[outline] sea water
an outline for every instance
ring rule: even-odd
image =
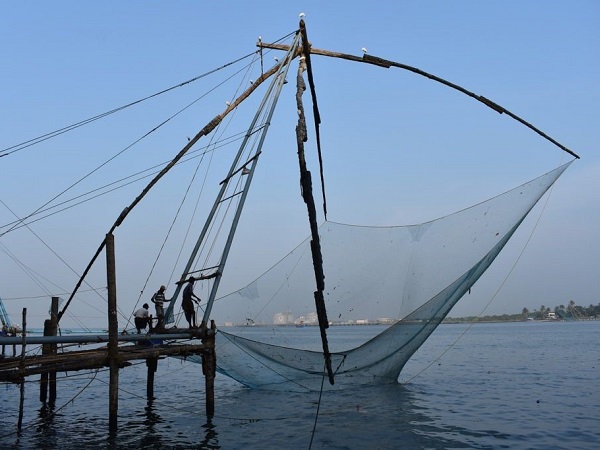
[[[397,385],[379,386],[342,391],[306,394],[252,391],[218,373],[215,383],[215,416],[208,421],[205,412],[204,381],[200,365],[169,358],[159,361],[155,382],[155,400],[149,403],[146,397],[146,367],[144,362],[120,371],[118,430],[111,436],[108,431],[108,371],[59,373],[56,406],[50,411],[38,402],[39,385],[32,377],[25,387],[24,413],[21,432],[17,430],[20,388],[12,384],[0,384],[0,449],[95,449],[128,448],[169,449],[173,448],[270,449],[453,449],[457,448],[564,449],[600,449],[600,342],[600,321],[584,322],[537,322],[490,324],[442,324],[405,367]],[[379,331],[377,326],[343,327],[344,339],[349,345]],[[316,328],[307,327],[293,330],[296,339],[313,340]],[[332,340],[337,333],[330,328]],[[261,333],[259,326],[252,333]]]

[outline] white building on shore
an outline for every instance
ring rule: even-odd
[[[281,313],[277,313],[274,315],[273,322],[276,325],[287,325],[294,324],[294,315],[289,311]]]

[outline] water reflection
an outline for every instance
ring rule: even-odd
[[[149,399],[144,409],[145,416],[144,414],[143,426],[142,428],[145,432],[141,438],[140,445],[141,448],[154,448],[158,449],[165,448],[160,430],[157,426],[164,422],[163,421],[162,417],[157,413],[152,399]]]
[[[39,448],[48,448],[46,449],[56,448],[58,444],[56,428],[54,424],[55,412],[53,404],[45,404],[38,410],[38,420],[36,428],[37,433],[35,435],[36,442]]]
[[[370,386],[352,390],[324,392],[319,402],[318,393],[304,394],[245,390],[239,392],[236,401],[227,408],[220,407],[221,414],[228,417],[228,422],[217,419],[220,429],[220,444],[225,448],[252,448],[260,441],[265,448],[273,448],[285,442],[287,448],[307,448],[311,439],[313,448],[449,448],[471,448],[478,445],[477,432],[464,428],[449,425],[434,411],[422,406],[421,396],[425,394],[399,384],[391,384],[383,386]],[[501,439],[499,432],[486,431]],[[318,407],[316,427],[312,436]]]
[[[209,418],[206,423],[202,427],[205,431],[205,435],[204,439],[200,443],[198,448],[205,449],[220,449],[221,447],[218,440],[218,434],[216,430],[216,426],[213,424],[211,419]]]

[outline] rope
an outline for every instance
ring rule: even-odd
[[[67,126],[14,145],[0,150],[0,157],[6,156],[62,134],[88,124],[135,105],[173,90],[194,82],[228,67],[258,53],[255,51],[207,72],[188,80],[127,104]]]
[[[163,166],[169,162],[167,160],[153,166],[89,191],[44,209],[41,209],[27,217],[32,217],[39,214],[47,212],[78,199],[89,195],[93,193],[141,175],[146,172],[150,172],[126,183],[120,185],[68,206],[23,224],[21,219],[1,225],[0,228],[4,228],[10,226],[20,223],[22,223],[12,228],[13,231],[27,225],[49,217],[112,192],[140,181],[157,174],[160,170],[149,171]],[[210,150],[205,146],[200,149],[190,152],[191,155],[204,149],[204,152],[199,155],[192,156],[177,163],[177,165],[191,161],[193,159],[204,156],[204,154],[243,139],[246,131],[242,131],[225,138],[221,141],[216,141]],[[215,145],[217,143],[222,145]]]
[[[241,72],[241,70],[236,72],[214,87],[210,89],[205,93],[175,113],[134,141],[88,173],[56,195],[33,212],[18,221],[17,223],[23,223],[42,209],[86,179],[90,176],[140,142],[155,132],[196,103]],[[16,228],[16,224],[0,235],[1,237]]]
[[[321,403],[322,397],[325,378],[325,376],[328,370],[326,366],[326,364],[325,363],[323,368],[322,375],[322,379],[321,384],[318,401],[317,404],[317,410],[315,414],[315,417],[312,431],[311,432],[311,437],[309,445],[308,449],[312,448],[313,441],[316,431],[317,422],[318,420]]]

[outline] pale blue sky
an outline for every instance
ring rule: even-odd
[[[545,208],[537,208],[480,285],[485,288],[462,300],[451,315],[479,314],[502,283],[529,239],[521,258],[486,312],[493,314],[566,304],[571,300],[584,305],[600,303],[598,268],[600,212],[600,158],[598,154],[600,88],[600,3],[595,1],[331,2],[258,2],[59,1],[53,2],[3,2],[0,6],[0,32],[3,60],[0,76],[0,150],[146,96],[206,72],[254,51],[258,35],[269,43],[295,30],[299,12],[303,12],[313,47],[360,55],[363,46],[368,53],[423,69],[495,101],[546,132],[581,156],[559,180]],[[314,57],[313,64],[321,114],[330,219],[342,222],[384,224],[414,223],[444,215],[514,187],[570,159],[567,155],[519,124],[450,89],[413,74]],[[21,309],[27,306],[34,327],[41,326],[49,304],[48,294],[57,295],[73,288],[76,279],[48,247],[58,254],[76,271],[81,272],[120,211],[133,200],[144,184],[139,183],[116,194],[48,218],[0,237],[0,294],[13,320],[20,322]],[[195,83],[126,116],[115,115],[59,137],[0,158],[0,227],[15,220],[8,207],[21,217],[30,213],[204,92]],[[90,178],[78,193],[172,157],[200,127],[223,109],[226,97],[199,104],[171,130]],[[133,272],[148,270],[138,259],[152,237],[152,225],[141,221],[142,231],[120,230],[118,235],[120,305],[125,312],[134,308],[143,278]],[[272,134],[277,144],[271,159],[263,158],[261,168],[273,181],[291,180],[289,191],[296,195],[294,114],[289,111],[274,121]],[[247,276],[251,276],[288,249],[307,232],[300,198],[294,196],[281,211],[291,223],[265,250],[248,249],[258,261]],[[74,305],[73,310],[87,325],[104,326],[104,304],[91,297],[86,304]],[[274,189],[258,184],[254,206],[274,210],[266,195]],[[247,221],[268,230],[263,209],[248,213]],[[149,201],[144,211],[162,215],[167,208]],[[39,273],[35,282],[15,261]],[[62,326],[78,326],[70,316]],[[292,90],[283,92],[291,105]],[[103,286],[100,274],[93,284]]]

